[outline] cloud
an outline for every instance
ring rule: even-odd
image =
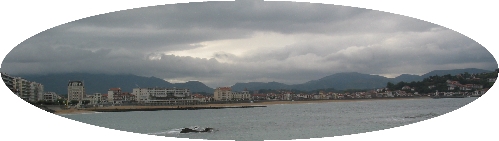
[[[497,63],[491,54],[481,45],[469,38],[447,28],[423,21],[389,13],[357,8],[331,5],[289,2],[237,1],[235,2],[206,2],[157,6],[114,12],[86,18],[58,26],[31,37],[14,48],[5,58],[1,70],[13,74],[41,74],[48,73],[81,72],[134,74],[144,76],[154,76],[177,82],[192,80],[198,80],[207,84],[211,87],[229,86],[239,82],[264,81],[274,81],[292,84],[301,83],[340,72],[355,72],[392,75],[405,73],[416,74],[424,73],[437,69],[453,69],[474,67],[491,70],[497,68]]]

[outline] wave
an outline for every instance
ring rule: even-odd
[[[178,129],[173,129],[165,131],[151,133],[147,133],[145,134],[152,135],[160,135],[175,134],[180,134],[181,129],[180,128]]]
[[[407,116],[403,118],[432,118],[440,115],[435,113],[430,113],[428,114],[420,114],[413,116]]]

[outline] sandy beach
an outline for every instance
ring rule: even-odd
[[[396,100],[419,99],[425,99],[430,97],[409,97],[407,98],[391,98],[369,99],[360,99],[338,100],[317,100],[295,101],[267,101],[251,103],[241,103],[219,104],[208,104],[196,105],[192,105],[158,106],[118,106],[100,107],[84,109],[68,109],[56,110],[55,114],[76,114],[89,113],[93,113],[95,109],[150,109],[171,108],[175,108],[208,107],[231,107],[254,106],[266,106],[270,105],[291,104],[298,104],[317,103],[340,102],[359,102],[363,101],[384,100]]]

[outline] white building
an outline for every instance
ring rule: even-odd
[[[22,99],[29,102],[35,102],[43,99],[43,92],[44,88],[42,84],[26,80],[20,77],[15,77],[2,73],[2,78],[9,89],[15,94]]]
[[[230,87],[219,87],[215,89],[214,94],[214,100],[216,101],[220,101],[237,100],[247,100],[251,99],[251,94],[246,90],[239,92],[233,92]]]
[[[236,92],[232,92],[231,97],[232,100],[249,100],[251,97],[250,93],[248,92],[250,91],[244,90],[246,91]]]
[[[133,91],[132,94],[134,94],[136,97],[136,101],[141,102],[146,102],[150,100],[150,98],[149,89],[147,88],[135,88],[131,91]]]
[[[497,78],[488,78],[488,82],[494,83],[495,82]]]
[[[56,102],[58,98],[59,100],[60,98],[61,97],[54,92],[46,92],[48,93],[44,93],[42,99],[42,100],[52,102]]]
[[[215,89],[214,94],[214,100],[217,101],[227,101],[231,99],[232,91],[231,93],[231,88],[229,87],[219,87]]]
[[[108,97],[107,101],[115,104],[120,103],[122,103],[121,93],[121,89],[119,88],[110,88],[108,91],[108,95],[107,99]]]
[[[204,96],[200,94],[195,94],[191,96],[191,99],[196,100],[200,102],[207,102],[208,101],[206,96]]]
[[[99,104],[99,103],[103,102],[102,95],[101,93],[94,93],[91,97],[90,104]]]
[[[85,97],[85,90],[84,85],[82,81],[70,81],[68,84],[68,101],[76,100],[78,101],[82,101]]]
[[[1,75],[2,79],[8,88],[14,93],[15,93],[14,83],[15,83],[14,77],[2,72]]]
[[[42,84],[34,82],[23,80],[23,82],[20,93],[20,95],[23,97],[20,97],[28,101],[35,102],[41,100],[42,100],[43,94],[43,89],[44,89]],[[25,82],[27,83],[24,83]]]
[[[38,101],[42,100],[44,92],[44,86],[42,84],[34,82],[31,82],[30,86],[31,88],[31,92],[34,96],[35,95],[36,98],[34,98]]]
[[[294,95],[290,93],[286,93],[284,94],[283,95],[282,100],[292,100],[292,95]]]
[[[140,103],[146,102],[146,103],[152,100],[160,100],[179,99],[190,99],[190,91],[189,89],[169,88],[134,88],[132,94],[135,95],[135,100],[138,102],[142,102]]]

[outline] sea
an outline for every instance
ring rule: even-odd
[[[351,102],[340,102],[272,105],[266,107],[221,109],[187,110],[145,111],[121,112],[109,112],[86,114],[70,114],[61,116],[78,121],[107,128],[138,133],[160,136],[195,139],[219,140],[254,141],[263,140],[283,140],[304,139],[340,136],[381,130],[410,124],[442,115],[469,104],[477,98],[469,98],[413,99],[387,100],[359,100]],[[186,128],[214,128],[214,132],[198,133],[180,133],[181,129]]]

